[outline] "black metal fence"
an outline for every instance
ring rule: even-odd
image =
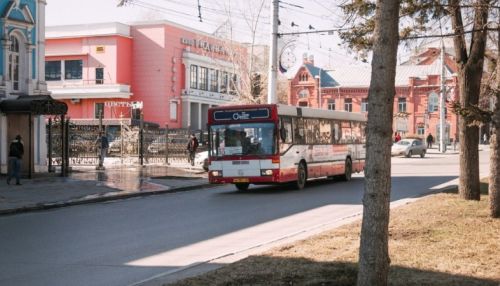
[[[138,126],[130,127],[123,125],[119,128],[109,128],[105,131],[109,141],[108,157],[117,158],[121,164],[162,164],[183,163],[188,161],[187,146],[190,134],[194,133],[200,142],[198,152],[206,151],[208,137],[207,133],[201,130],[154,128],[145,127],[141,130]],[[77,125],[70,122],[67,125],[67,134],[65,138],[64,129],[57,120],[50,120],[47,126],[47,139],[49,166],[62,166],[64,161],[63,150],[67,145],[67,161],[70,166],[83,165],[97,166],[99,159],[99,151],[97,141],[99,134],[100,126],[88,125]]]

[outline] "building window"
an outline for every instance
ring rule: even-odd
[[[424,126],[418,126],[417,129],[417,135],[425,135],[425,130]]]
[[[303,98],[308,98],[309,96],[309,91],[306,89],[301,90],[298,94],[298,98],[300,99]]]
[[[361,112],[368,112],[368,100],[367,98],[363,98],[361,104]]]
[[[352,98],[346,98],[344,103],[344,107],[345,111],[352,112]]]
[[[218,92],[218,78],[219,72],[218,70],[210,69],[210,91],[213,92]]]
[[[177,102],[173,101],[171,101],[170,104],[170,120],[176,121],[177,119]]]
[[[60,81],[61,79],[61,62],[59,61],[46,61],[45,64],[45,80],[48,81]]]
[[[429,95],[428,102],[428,112],[433,112],[438,111],[439,103],[439,98],[437,94],[436,93],[432,93]]]
[[[402,97],[401,97],[399,98],[398,99],[398,112],[402,113],[406,113],[406,98]]]
[[[12,89],[16,91],[19,90],[19,59],[20,55],[19,48],[19,43],[18,39],[14,36],[10,37],[11,44],[9,50],[10,51],[9,58],[9,71],[11,76],[12,84]]]
[[[140,120],[141,114],[142,109],[140,108],[132,108],[132,112],[131,119]]]
[[[95,71],[96,84],[103,84],[104,82],[104,68],[96,68]]]
[[[221,73],[222,75],[220,89],[220,93],[227,93],[228,83],[228,74],[227,72],[223,72]]]
[[[74,79],[82,79],[82,69],[83,63],[82,65],[82,60],[66,60],[64,64],[65,72],[65,79],[71,80]]]
[[[327,106],[329,110],[335,110],[335,100],[333,99],[328,99]]]
[[[208,90],[208,69],[205,67],[200,67],[200,88],[198,89],[204,90]]]
[[[198,66],[194,65],[191,65],[190,68],[190,88],[197,89],[198,87]]]
[[[299,81],[303,82],[308,81],[308,74],[306,73],[304,73],[299,76]]]
[[[95,118],[98,119],[102,117],[100,116],[104,117],[104,103],[95,103]]]

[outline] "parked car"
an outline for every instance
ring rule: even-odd
[[[200,152],[195,155],[195,166],[200,166],[206,171],[208,171],[208,151],[202,151],[204,152]]]
[[[403,139],[393,144],[391,150],[391,154],[394,156],[403,155],[407,157],[411,157],[414,155],[420,155],[421,158],[425,157],[426,151],[426,147],[422,140],[420,139]]]
[[[147,152],[154,154],[164,154],[165,152],[166,144],[165,142],[166,138],[164,137],[160,137],[162,138],[157,138],[150,143],[147,148]],[[169,151],[171,148],[185,150],[185,146],[187,146],[189,138],[169,138]]]

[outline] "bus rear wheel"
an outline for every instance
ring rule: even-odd
[[[304,188],[306,184],[307,178],[307,173],[305,165],[303,162],[300,162],[298,168],[297,175],[296,188],[299,189],[299,190]]]
[[[345,181],[350,181],[352,177],[352,163],[350,159],[348,157],[345,162],[345,171],[343,176],[342,174],[342,179]]]
[[[235,185],[238,190],[241,191],[247,191],[249,187],[249,183],[236,183]]]

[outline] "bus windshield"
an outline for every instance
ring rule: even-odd
[[[211,156],[215,156],[218,157],[228,155],[271,155],[276,154],[277,150],[276,146],[275,123],[242,123],[240,124],[214,125],[210,126],[210,132],[211,136],[210,140],[211,148]]]

